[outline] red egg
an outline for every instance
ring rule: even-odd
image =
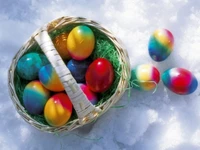
[[[162,75],[162,80],[164,84],[168,89],[177,94],[182,95],[187,95],[192,93],[196,90],[198,86],[198,82],[196,77],[188,70],[183,68],[173,68],[166,70]]]
[[[86,83],[88,87],[89,87],[91,91],[99,93],[104,92],[109,89],[113,82],[114,78],[114,72],[112,64],[106,59],[104,58],[99,58],[95,60],[90,64],[90,65],[87,70],[85,78],[86,78]]]

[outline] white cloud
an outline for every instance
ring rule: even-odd
[[[149,123],[152,123],[156,121],[158,117],[158,113],[154,110],[151,109],[147,111]]]
[[[193,144],[200,146],[200,137],[199,139],[200,135],[200,130],[198,129],[193,135],[191,141]]]
[[[160,150],[166,150],[170,148],[174,148],[178,145],[182,143],[184,141],[183,136],[183,130],[182,132],[180,124],[179,122],[175,116],[174,116],[170,118],[168,122],[167,128],[163,135],[163,136],[160,142]]]

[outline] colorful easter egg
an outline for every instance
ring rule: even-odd
[[[94,105],[96,105],[98,101],[97,94],[91,91],[87,85],[83,84],[79,84],[79,85],[83,92],[86,96],[89,101]]]
[[[131,83],[131,87],[141,90],[148,91],[154,89],[155,89],[160,80],[160,74],[156,67],[152,66],[154,65],[148,64],[142,64],[144,65],[140,65],[135,68],[131,71],[131,77],[130,81]]]
[[[81,60],[85,59],[90,56],[94,48],[95,42],[95,38],[92,30],[88,27],[84,25],[80,25],[80,26],[75,27],[69,34],[67,42],[67,46],[69,53],[73,59],[77,60]]]
[[[154,60],[158,62],[165,60],[171,53],[173,49],[174,45],[174,38],[172,34],[169,30],[165,29],[159,29],[155,31],[150,38],[149,43],[148,49],[150,57]]]
[[[38,78],[38,73],[40,69],[40,68],[49,63],[49,62],[46,57],[45,55],[37,53],[27,53],[29,54],[25,54],[23,57],[22,56],[19,60],[16,67],[17,72],[21,78],[25,79],[26,80],[33,80],[37,78]]]
[[[26,110],[31,114],[42,114],[44,107],[46,103],[50,96],[50,91],[47,90],[40,82],[41,81],[36,80],[31,82],[25,87],[23,94],[23,103]]]
[[[91,63],[93,61],[90,59],[86,59],[82,61],[79,61],[72,59],[67,63],[67,66],[73,76],[78,83],[82,83],[85,82],[85,74],[87,70],[87,69]]]
[[[64,33],[59,34],[61,35],[56,36],[54,40],[53,41],[54,45],[60,56],[64,59],[70,59],[70,57],[67,47],[67,43],[68,33],[64,32]]]
[[[187,95],[192,93],[197,89],[198,83],[198,82],[195,76],[189,71],[183,68],[173,68],[166,70],[162,75],[162,80],[164,84],[168,89],[177,94],[183,95]]]
[[[109,89],[113,82],[114,78],[114,72],[112,64],[106,59],[104,58],[98,58],[92,62],[88,68],[86,74],[86,83],[89,88],[94,92],[100,93],[98,92],[104,92]]]
[[[70,118],[72,113],[72,104],[67,94],[63,93],[58,93],[54,95],[47,101],[47,102],[44,109],[44,114],[45,118],[49,125],[57,127],[61,126],[67,123],[67,122]]]
[[[39,72],[39,79],[44,86],[48,89],[52,91],[57,92],[64,91],[64,87],[61,82],[57,74],[51,64],[49,64],[47,65],[42,67]]]

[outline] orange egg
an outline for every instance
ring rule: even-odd
[[[63,59],[70,59],[70,57],[67,47],[67,43],[68,33],[64,32],[65,33],[62,33],[56,37],[53,41],[55,47],[58,52]]]
[[[53,65],[49,64],[47,65],[42,67],[39,72],[39,79],[40,81],[43,85],[45,87],[49,90],[56,92],[59,92],[64,91],[64,87],[60,80],[58,75],[57,74],[55,70],[52,66]]]

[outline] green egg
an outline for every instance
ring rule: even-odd
[[[26,80],[33,80],[38,78],[38,73],[41,67],[43,67],[45,65],[49,64],[49,62],[46,57],[45,55],[37,53],[27,53],[29,54],[25,54],[23,57],[22,56],[19,60],[17,64],[16,70],[20,77]]]

